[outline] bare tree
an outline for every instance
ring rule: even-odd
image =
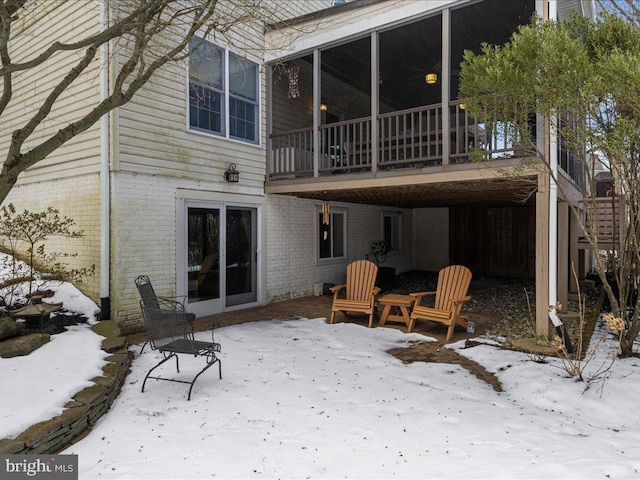
[[[41,12],[55,4],[50,0],[0,0],[0,125],[11,124],[4,119],[10,112],[12,103],[28,95],[43,98],[34,110],[26,112],[18,120],[19,126],[12,131],[0,133],[11,138],[0,138],[0,157],[3,162],[0,174],[0,204],[5,199],[21,173],[45,158],[68,141],[91,127],[106,113],[127,103],[152,77],[157,71],[170,62],[182,60],[189,54],[189,42],[197,34],[200,38],[210,34],[218,37],[228,35],[234,27],[252,24],[263,28],[264,24],[278,22],[273,10],[259,0],[109,0],[82,2],[87,8],[108,10],[109,21],[98,31],[72,41],[56,40],[30,49],[27,56],[14,54],[14,46],[29,34],[28,28],[35,23],[51,21]],[[59,118],[52,118],[56,104],[72,86],[84,81],[99,58],[101,47],[106,44],[117,49],[118,62],[112,62],[116,69],[110,82],[108,95],[103,98],[95,98],[92,104],[71,121],[59,124]],[[38,86],[37,91],[24,92],[24,83],[16,79],[42,71],[60,58],[74,54],[72,64],[64,71],[57,67],[54,84]],[[57,130],[42,136],[44,126],[56,125]],[[55,24],[50,24],[51,37],[55,39]]]
[[[610,13],[615,14],[623,18],[627,21],[637,26],[640,26],[640,0],[597,0],[597,3],[601,10]]]

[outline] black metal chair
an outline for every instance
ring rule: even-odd
[[[161,307],[159,301],[166,303],[179,303],[182,307],[183,312],[184,310],[184,302],[178,302],[174,299],[163,297],[157,297],[149,277],[145,275],[141,275],[136,278],[135,282],[141,299],[140,301],[141,307],[157,309]],[[193,333],[193,323],[195,322],[196,318],[195,314],[191,313],[185,313],[186,319]],[[139,353],[142,354],[146,345],[150,342],[146,341],[143,345]]]
[[[147,332],[148,339],[146,343],[150,344],[152,349],[162,353],[162,360],[148,372],[142,383],[142,393],[149,378],[156,380],[164,380],[172,382],[185,383],[190,385],[187,400],[191,400],[191,392],[196,381],[207,369],[216,363],[218,364],[218,375],[222,380],[222,364],[216,354],[220,349],[220,344],[214,341],[213,324],[211,328],[211,341],[200,341],[195,339],[193,329],[193,322],[195,315],[186,312],[183,303],[170,299],[156,296],[148,276],[140,275],[136,280],[136,285],[140,294],[140,307]],[[180,373],[180,366],[178,360],[179,354],[192,355],[196,357],[204,357],[206,364],[191,381],[163,377],[151,376],[152,372],[166,362],[175,357],[176,361],[176,370]],[[144,344],[140,352],[144,349]]]
[[[218,363],[219,371],[219,376],[221,380],[221,361],[215,354],[221,350],[220,344],[215,342],[212,329],[212,341],[201,341],[195,340],[193,330],[189,328],[188,318],[182,303],[157,297],[158,308],[146,307],[143,299],[140,303],[148,337],[148,341],[152,349],[162,353],[163,359],[148,371],[142,385],[142,392],[144,392],[147,379],[154,379],[189,384],[188,401],[190,399],[194,384],[200,375],[216,363]],[[157,376],[151,376],[152,372],[172,358],[176,358],[176,369],[180,373],[178,355],[181,354],[204,357],[206,365],[190,381]]]

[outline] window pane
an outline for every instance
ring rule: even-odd
[[[400,231],[401,217],[398,215],[388,214],[384,214],[383,220],[384,240],[387,246],[390,251],[400,251]]]
[[[437,15],[382,32],[379,36],[379,65],[380,85],[379,89],[380,103],[380,113],[384,113],[427,105],[441,103],[442,49],[442,14]],[[425,75],[431,73],[436,74],[437,84],[427,84]]]
[[[393,235],[392,224],[392,217],[388,216],[384,216],[384,223],[383,227],[384,231],[384,240],[387,245],[388,249],[393,247],[392,242]]]
[[[384,223],[383,227],[384,231],[384,240],[387,245],[388,249],[393,252],[400,252],[400,216],[396,215],[384,215]]]
[[[219,298],[219,251],[219,234],[220,230],[219,223],[220,213],[218,209],[188,208],[187,264],[188,286],[188,298],[190,303]]]
[[[222,97],[221,93],[197,84],[191,83],[189,87],[189,123],[191,127],[208,131],[219,133],[223,133],[222,108]]]
[[[319,238],[318,242],[319,246],[319,258],[331,258],[331,242],[330,225],[325,225],[323,222],[323,214],[319,213],[318,219],[319,229]]]
[[[253,104],[236,98],[230,97],[229,102],[230,116],[230,136],[241,139],[255,141],[257,137],[256,130],[256,117],[257,107]]]
[[[331,215],[332,225],[333,249],[333,257],[344,257],[344,214],[340,213],[335,213]]]
[[[257,101],[257,75],[258,71],[257,64],[234,54],[230,52],[229,57],[229,92],[234,95],[242,97],[248,100]]]
[[[200,38],[195,38],[189,43],[192,50],[189,61],[189,69],[190,79],[206,85],[220,90],[224,89],[224,70],[223,68],[224,54],[223,50]]]
[[[326,49],[321,52],[321,84],[322,100],[327,104],[328,109],[322,116],[322,123],[326,124],[369,116],[371,109],[371,39],[368,34],[366,37],[352,41],[346,44]],[[310,102],[307,108],[311,108]],[[396,52],[397,57],[400,52]]]
[[[486,0],[480,3],[472,3],[465,5],[458,9],[452,9],[450,18],[451,26],[451,48],[450,90],[452,99],[459,99],[459,83],[460,67],[465,50],[470,50],[478,54],[484,42],[494,45],[502,45],[507,42],[518,26],[528,24],[536,9],[534,0]],[[489,24],[492,28],[478,28]]]

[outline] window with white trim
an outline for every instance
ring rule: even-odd
[[[387,247],[387,252],[401,252],[401,233],[402,215],[397,212],[383,212],[383,237]]]
[[[322,211],[318,211],[317,215],[318,233],[318,257],[320,260],[329,259],[346,258],[346,211],[332,211],[325,215]]]
[[[189,129],[201,131],[252,143],[258,143],[258,120],[259,116],[258,81],[258,64],[215,45],[203,39],[195,37],[190,43],[191,53],[189,60]]]

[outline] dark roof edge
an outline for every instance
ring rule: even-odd
[[[391,0],[357,0],[340,5],[331,7],[290,19],[266,25],[265,27],[265,31],[273,31],[285,27],[292,26],[311,20],[318,20],[327,18],[366,6],[377,3],[385,2]]]

